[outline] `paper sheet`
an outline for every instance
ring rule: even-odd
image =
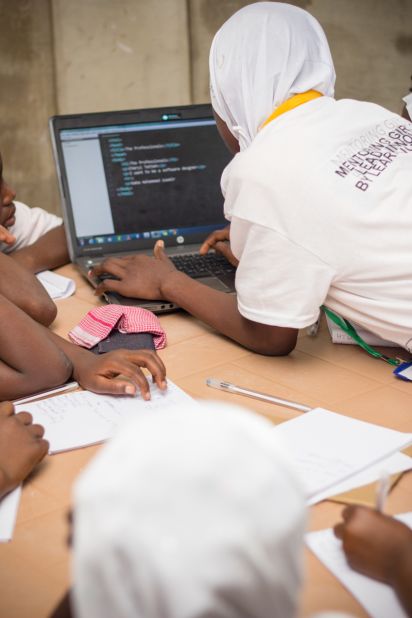
[[[313,496],[307,501],[308,505],[312,505],[331,497],[353,490],[353,489],[367,485],[376,481],[380,478],[383,472],[391,474],[395,474],[412,469],[412,458],[401,453],[395,453],[395,454],[373,465],[341,482],[334,485],[328,489]]]
[[[319,559],[351,593],[364,607],[367,612],[374,618],[408,618],[391,587],[360,574],[350,568],[343,553],[341,541],[335,537],[332,529],[328,529],[306,534],[306,543],[313,552]],[[412,511],[396,517],[412,528]]]
[[[16,407],[18,411],[23,409],[29,411],[33,416],[34,422],[43,425],[45,429],[45,437],[50,443],[49,453],[53,454],[63,451],[79,448],[104,441],[113,436],[118,426],[137,413],[147,411],[155,413],[157,409],[165,408],[188,401],[194,400],[168,379],[168,387],[166,392],[159,391],[156,386],[151,385],[151,401],[144,401],[140,395],[133,397],[99,395],[86,391],[76,392],[54,397]]]
[[[43,271],[36,275],[38,279],[46,290],[52,299],[63,299],[73,295],[76,289],[75,282],[71,279],[55,273],[51,271]]]
[[[273,429],[285,443],[296,465],[297,471],[303,482],[308,500],[357,473],[397,452],[412,442],[412,434],[403,433],[354,419],[320,408],[316,408],[296,418],[278,425]]]
[[[327,316],[326,315],[327,324],[331,337],[333,343],[354,345],[358,345],[353,338],[344,331]],[[353,324],[359,336],[368,344],[372,346],[398,347],[398,344],[385,340],[370,332],[361,328],[357,325]]]
[[[0,542],[8,542],[12,540],[13,533],[15,525],[21,494],[21,486],[20,486],[5,496],[0,502]]]

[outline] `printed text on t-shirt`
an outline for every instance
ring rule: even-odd
[[[412,154],[412,124],[397,126],[391,130],[385,132],[385,136],[380,137],[365,147],[359,150],[346,159],[341,161],[333,161],[339,165],[334,171],[339,177],[344,178],[355,176],[355,187],[362,191],[367,191],[375,179],[381,175],[395,159],[401,154]]]

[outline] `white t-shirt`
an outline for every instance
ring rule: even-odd
[[[324,304],[347,319],[412,351],[412,124],[383,108],[370,103],[321,97],[284,113],[260,131],[249,148],[236,156],[226,169],[222,178],[222,188],[225,195],[225,215],[231,222],[231,243],[233,252],[240,261],[236,277],[239,310],[243,316],[257,322],[284,327],[303,328],[317,320],[320,305]]]
[[[9,246],[4,243],[0,243],[0,250],[4,253],[9,253],[30,245],[37,241],[38,239],[52,229],[59,226],[63,223],[62,219],[38,207],[31,208],[22,202],[14,201],[16,223],[7,230],[16,237],[16,241],[13,245]]]

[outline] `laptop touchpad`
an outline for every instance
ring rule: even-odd
[[[201,283],[210,287],[216,290],[226,292],[228,291],[228,287],[216,277],[204,277],[200,278],[195,279]]]

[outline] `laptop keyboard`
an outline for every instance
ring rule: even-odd
[[[169,256],[174,265],[178,270],[183,272],[193,278],[198,278],[210,276],[215,276],[219,277],[223,275],[227,275],[234,274],[235,269],[222,255],[215,253],[209,253],[205,255],[195,254],[187,254],[175,256]]]
[[[199,278],[211,276],[216,276],[227,284],[227,282],[234,281],[235,267],[230,264],[222,255],[212,252],[205,255],[195,254],[186,254],[175,256],[169,256],[175,267],[189,276],[193,278]],[[103,273],[98,277],[96,277],[96,284],[106,279],[117,279],[117,277],[107,273]],[[97,260],[89,260],[88,266],[91,267],[100,262]]]

